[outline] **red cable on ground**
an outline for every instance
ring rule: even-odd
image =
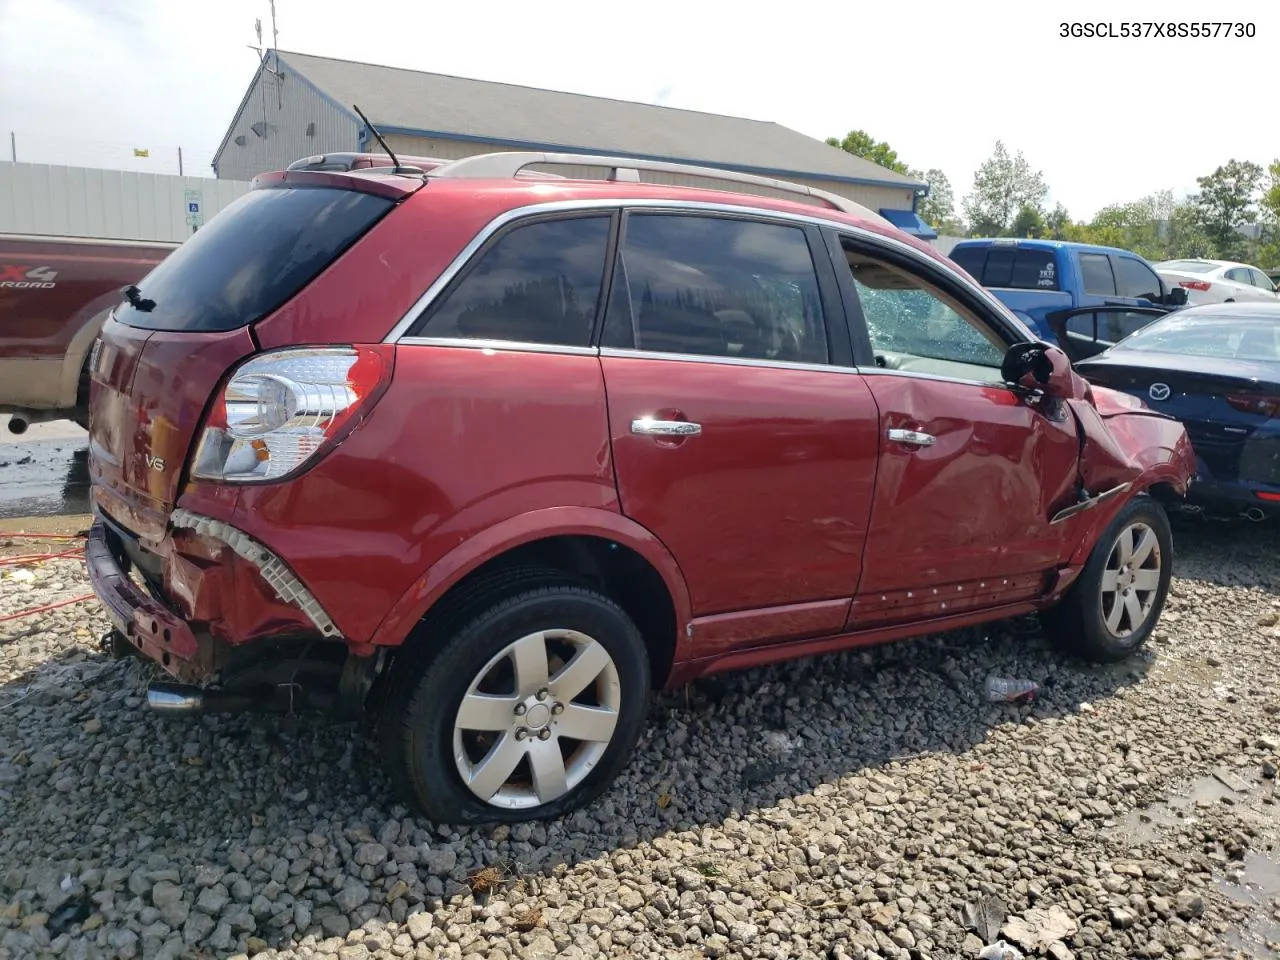
[[[15,539],[51,539],[64,540],[85,539],[85,534],[53,534],[16,532],[0,533],[0,537]]]
[[[36,563],[56,559],[82,555],[83,548],[76,549],[60,553],[18,556],[14,557],[0,557],[0,566],[28,563]]]
[[[87,594],[35,608],[4,616],[0,616],[0,622],[3,622],[37,614],[61,607],[81,602],[96,597],[92,592]]]

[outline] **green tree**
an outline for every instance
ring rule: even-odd
[[[1059,240],[1064,240],[1068,239],[1067,233],[1072,224],[1069,214],[1063,204],[1058,202],[1054,210],[1045,217],[1046,234],[1050,239]]]
[[[1280,159],[1276,159],[1268,166],[1259,205],[1264,232],[1263,242],[1258,252],[1256,262],[1266,270],[1280,268]]]
[[[1041,213],[1048,189],[1040,171],[1033,170],[1020,151],[1011,158],[1002,141],[997,141],[993,154],[976,170],[972,192],[963,201],[964,210],[974,236],[990,236],[1007,235],[1013,226],[1014,220],[1024,208],[1029,207]]]
[[[1023,206],[1014,218],[1013,222],[1008,231],[1008,235],[1020,238],[1040,238],[1045,236],[1049,231],[1042,212],[1036,207],[1028,204]]]
[[[1196,178],[1201,191],[1193,198],[1205,232],[1224,257],[1234,257],[1245,245],[1244,239],[1237,231],[1238,227],[1257,221],[1256,195],[1263,184],[1264,169],[1257,163],[1232,159],[1208,176]]]
[[[869,134],[862,130],[850,131],[842,140],[832,137],[827,138],[826,143],[904,175],[910,175],[914,173],[898,156],[897,152],[886,142],[876,140]]]
[[[929,185],[929,194],[919,202],[918,214],[927,223],[942,232],[944,227],[960,226],[956,222],[954,192],[949,180],[941,170],[936,168],[926,171],[922,178]]]

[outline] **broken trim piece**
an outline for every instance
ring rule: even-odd
[[[319,603],[281,559],[248,535],[226,523],[181,508],[174,510],[170,520],[172,527],[191,529],[199,534],[219,540],[256,568],[280,599],[301,609],[325,637],[343,639],[343,635]]]
[[[1059,523],[1082,512],[1092,509],[1102,503],[1128,491],[1133,485],[1131,481],[1114,487],[1095,496],[1079,502],[1058,512],[1050,521],[1051,525]]]

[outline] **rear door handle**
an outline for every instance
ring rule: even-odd
[[[649,418],[642,418],[631,421],[631,432],[638,435],[668,437],[687,437],[700,435],[702,428],[701,424],[693,422],[680,420],[657,420]]]
[[[887,429],[887,436],[889,440],[916,446],[928,446],[934,444],[936,439],[933,435],[918,431],[895,428]]]

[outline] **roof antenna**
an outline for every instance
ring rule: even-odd
[[[417,167],[402,166],[396,156],[378,130],[367,118],[357,105],[353,104],[353,108],[391,159],[393,163],[393,172],[397,174],[403,173],[412,174],[425,174],[423,170]]]

